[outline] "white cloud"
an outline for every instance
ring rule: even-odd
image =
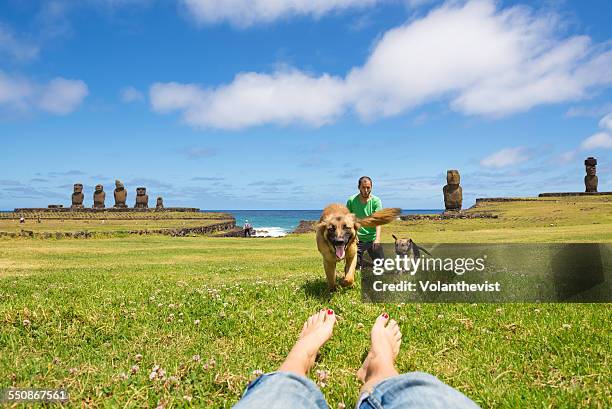
[[[601,128],[606,130],[612,132],[612,112],[610,112],[600,120],[599,125]]]
[[[43,110],[54,114],[65,115],[72,112],[80,105],[82,101],[89,93],[87,85],[82,80],[70,80],[62,78],[55,78],[43,87],[37,106]]]
[[[3,24],[0,24],[0,53],[6,54],[19,61],[25,61],[33,59],[39,54],[39,47],[26,40],[17,38],[9,27]]]
[[[580,147],[583,150],[591,150],[600,148],[607,149],[612,149],[612,112],[610,112],[601,119],[599,123],[599,127],[603,130],[600,132],[598,132],[585,139],[581,144]]]
[[[7,110],[15,111],[25,113],[35,109],[58,115],[65,115],[77,109],[89,92],[87,86],[83,81],[66,79],[58,77],[45,84],[38,84],[26,78],[18,76],[10,76],[0,71],[0,108]]]
[[[480,161],[480,164],[485,167],[496,168],[501,168],[509,166],[518,164],[524,162],[530,158],[525,151],[524,147],[518,147],[516,148],[506,148],[492,154],[486,157]]]
[[[573,161],[577,152],[576,150],[571,150],[558,155],[557,160],[563,164],[568,163]]]
[[[612,111],[612,103],[605,103],[601,105],[579,106],[575,106],[568,109],[566,116],[571,118],[574,117],[600,117]]]
[[[601,148],[608,149],[612,149],[612,136],[608,133],[603,132],[599,132],[585,139],[581,144],[581,149],[586,150]]]
[[[267,23],[288,16],[304,15],[318,17],[328,13],[345,9],[370,6],[382,0],[181,0],[190,15],[199,23],[206,24],[227,21],[236,26],[245,27],[260,22]]]
[[[183,121],[197,127],[212,127],[230,129],[237,129],[269,123],[285,124],[299,122],[317,126],[329,123],[342,113],[345,102],[344,88],[341,79],[325,75],[316,78],[297,71],[283,71],[270,75],[251,73],[239,74],[231,84],[212,89],[204,89],[194,84],[160,83],[153,84],[150,90],[151,105],[156,112],[165,113],[178,110],[182,112]]]
[[[121,99],[123,102],[127,103],[136,102],[140,102],[144,101],[144,96],[142,92],[131,86],[130,86],[123,88],[120,93]]]
[[[157,83],[151,87],[152,108],[159,112],[179,111],[186,123],[200,127],[236,129],[263,124],[284,124],[300,122],[318,126],[328,123],[350,110],[355,110],[364,121],[399,114],[420,105],[435,101],[448,101],[453,109],[465,114],[497,117],[527,110],[537,105],[582,99],[593,89],[600,89],[612,83],[612,44],[594,44],[585,36],[561,37],[563,23],[555,15],[538,15],[524,5],[498,10],[492,0],[475,0],[464,3],[450,2],[432,11],[427,15],[386,32],[374,47],[365,64],[354,68],[343,78],[323,74],[318,76],[297,71],[271,73],[240,73],[232,83],[213,88],[203,88],[195,84]],[[285,9],[284,2],[261,2],[249,6],[255,11],[264,4],[274,5],[273,10]],[[350,3],[311,1],[309,8]],[[227,1],[218,9],[225,10],[242,5],[241,1]],[[192,0],[193,4],[206,4],[205,10],[214,3]],[[295,8],[307,2],[286,2]]]

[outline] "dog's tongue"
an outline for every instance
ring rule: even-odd
[[[341,259],[344,257],[345,251],[345,250],[343,245],[337,245],[336,247],[335,245],[336,255],[339,259]]]

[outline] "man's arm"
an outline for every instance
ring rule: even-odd
[[[374,240],[374,244],[380,244],[381,234],[381,226],[376,226],[376,236]],[[373,206],[373,211],[375,212],[383,209],[382,203],[379,198],[379,200],[375,201],[374,205]]]
[[[374,241],[374,244],[378,244],[380,243],[381,231],[381,226],[377,226],[376,229],[376,237]]]

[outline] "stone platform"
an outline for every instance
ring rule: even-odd
[[[541,193],[540,192],[539,197],[556,197],[577,196],[593,196],[608,195],[612,195],[612,192],[553,192],[551,193]]]
[[[536,201],[537,199],[538,198],[528,197],[521,198],[507,197],[494,197],[490,198],[477,198],[475,202],[475,206],[476,205],[483,202],[505,202],[526,201]]]
[[[16,213],[41,212],[54,212],[52,213],[61,212],[89,212],[93,213],[114,212],[200,212],[200,208],[172,207],[165,207],[161,209],[151,208],[144,209],[140,208],[116,208],[112,207],[99,209],[100,208],[78,208],[74,209],[61,207],[62,208],[56,207],[52,208],[17,208],[13,211]]]

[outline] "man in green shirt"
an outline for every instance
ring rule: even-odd
[[[366,176],[362,176],[358,182],[359,193],[354,195],[349,198],[346,205],[349,211],[361,219],[370,216],[375,212],[382,209],[382,202],[378,197],[371,194],[372,186],[372,181],[370,177]],[[380,258],[384,258],[383,248],[380,244],[381,230],[381,226],[374,227],[362,227],[357,231],[358,241],[358,265],[361,269],[363,260],[363,254],[366,249],[372,260]]]

